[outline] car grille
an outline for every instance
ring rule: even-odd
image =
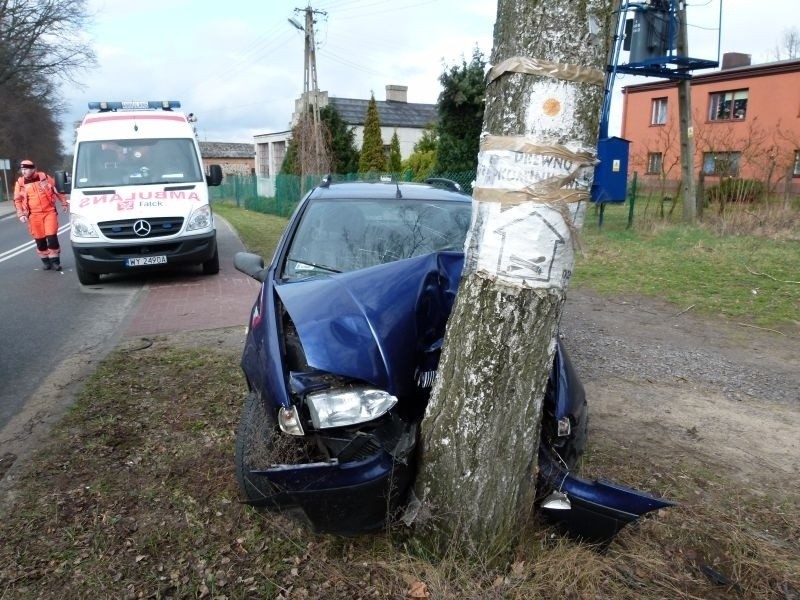
[[[372,456],[380,450],[381,446],[372,436],[366,435],[358,435],[340,452],[337,458],[343,463],[363,460]]]
[[[103,235],[109,239],[128,240],[148,239],[167,236],[176,234],[181,230],[183,222],[183,217],[159,217],[147,219],[128,219],[124,220],[100,222],[98,225]],[[137,235],[134,228],[135,224],[141,221],[150,225],[150,232],[146,235]]]

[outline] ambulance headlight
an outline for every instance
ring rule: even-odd
[[[71,232],[72,236],[78,238],[98,238],[99,236],[97,231],[92,223],[75,214],[70,215]]]
[[[209,228],[213,226],[213,218],[210,206],[206,204],[193,211],[189,218],[187,226],[187,231]]]

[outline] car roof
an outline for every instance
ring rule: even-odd
[[[425,200],[471,201],[471,196],[441,186],[422,183],[388,181],[358,181],[356,182],[338,182],[319,185],[310,192],[308,199],[328,199],[332,200],[341,199],[379,199],[391,200],[398,199],[398,190],[402,199]]]

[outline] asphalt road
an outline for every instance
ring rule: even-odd
[[[10,201],[0,202],[0,364],[0,455],[9,429],[19,436],[19,422],[10,426],[11,420],[36,419],[36,401],[55,391],[66,398],[70,384],[99,360],[123,337],[237,326],[245,328],[259,285],[233,268],[233,255],[244,247],[225,220],[217,218],[217,235],[221,266],[219,275],[202,276],[197,266],[169,270],[104,276],[97,285],[82,286],[76,278],[65,215],[61,215],[60,234],[62,272],[44,271],[26,227],[17,220]]]
[[[43,379],[64,359],[76,355],[89,359],[115,336],[142,287],[142,282],[132,280],[120,282],[116,285],[85,288],[80,285],[74,273],[72,253],[69,245],[67,217],[62,213],[60,219],[59,239],[62,247],[62,272],[44,271],[26,227],[18,221],[9,201],[0,202],[0,287],[2,294],[0,307],[0,432],[36,392]]]

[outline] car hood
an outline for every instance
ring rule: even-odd
[[[351,272],[298,281],[276,283],[275,290],[296,328],[309,366],[338,375],[360,379],[398,396],[411,392],[420,373],[435,370],[447,319],[451,311],[463,265],[463,252],[439,252]]]

